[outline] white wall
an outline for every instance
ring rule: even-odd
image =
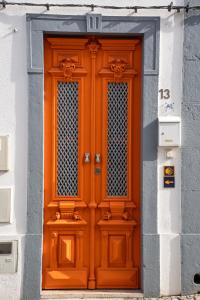
[[[13,188],[13,202],[12,209],[13,217],[12,224],[0,224],[0,239],[19,239],[19,264],[18,273],[11,275],[0,275],[0,299],[5,300],[10,299],[15,300],[19,299],[22,269],[23,263],[23,237],[26,232],[26,212],[27,190],[27,156],[28,100],[26,62],[26,48],[27,44],[26,37],[26,24],[25,13],[78,14],[84,14],[90,11],[89,9],[75,9],[51,8],[48,13],[45,8],[42,8],[9,6],[0,10],[0,135],[9,134],[11,141],[11,167],[9,172],[0,172],[0,187],[9,186]],[[174,158],[168,163],[176,165],[176,188],[172,190],[164,190],[162,187],[162,166],[167,163],[164,150],[158,149],[158,232],[160,235],[161,247],[160,251],[161,259],[161,295],[174,294],[180,293],[180,241],[179,237],[180,229],[180,150],[174,150]],[[160,53],[160,65],[159,88],[169,88],[172,96],[168,103],[158,98],[159,115],[168,114],[180,115],[180,109],[182,93],[182,57],[183,35],[183,13],[180,13],[155,10],[146,10],[137,12],[137,16],[161,16]],[[55,0],[47,1],[35,0],[36,3],[71,3],[92,3],[104,5],[165,5],[170,3],[170,0],[139,0],[135,1],[131,0],[95,0],[91,1],[87,0],[78,0],[74,1],[64,0]],[[101,13],[104,15],[136,15],[132,10],[111,10],[95,9],[96,13]],[[184,1],[178,0],[173,3],[181,6]],[[172,104],[173,108],[172,110],[166,108],[167,104]],[[13,31],[16,27],[17,31]]]
[[[181,289],[181,263],[180,242],[181,220],[181,156],[180,149],[173,149],[173,158],[169,159],[166,158],[166,150],[160,149],[158,151],[158,232],[160,236],[161,276],[160,274],[161,292],[162,295],[174,294],[179,294]],[[183,30],[183,15],[177,13],[173,16],[162,18],[161,23],[160,56],[160,67],[159,88],[170,89],[171,96],[169,100],[162,100],[158,96],[159,115],[175,115],[180,116],[182,95],[182,76]],[[175,189],[163,189],[163,165],[175,165]]]

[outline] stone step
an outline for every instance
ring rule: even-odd
[[[124,291],[119,290],[93,291],[88,290],[72,291],[46,290],[47,291],[42,291],[41,296],[41,300],[45,299],[48,300],[63,300],[76,299],[95,300],[99,299],[104,300],[200,300],[200,296],[199,294],[176,296],[165,296],[158,298],[144,298],[143,294],[139,291],[134,290],[133,292],[130,292],[130,290]]]
[[[109,300],[126,300],[137,299],[141,300],[142,297],[143,299],[143,294],[139,291],[135,291],[133,292],[129,290],[127,291],[112,291],[64,291],[60,291],[56,290],[52,291],[48,290],[49,291],[42,291],[41,296],[41,300],[45,299],[48,300],[61,300],[68,299],[66,300],[73,299],[83,299],[94,300],[98,299]]]

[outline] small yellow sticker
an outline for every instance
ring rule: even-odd
[[[165,177],[164,178],[164,188],[174,188],[175,186],[175,177],[173,176],[169,177],[171,176],[167,176]]]
[[[164,166],[164,176],[174,176],[175,175],[175,171],[174,166]]]

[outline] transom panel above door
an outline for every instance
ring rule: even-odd
[[[43,258],[43,288],[49,289],[96,288],[140,288],[140,106],[141,84],[141,42],[139,38],[126,39],[87,37],[82,38],[45,38],[45,101],[44,182],[45,186],[44,195],[44,235]]]

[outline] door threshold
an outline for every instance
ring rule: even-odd
[[[56,299],[88,299],[86,298],[93,299],[114,299],[112,298],[119,299],[128,299],[143,298],[143,293],[139,290],[43,290],[41,293],[41,299],[55,300]]]

